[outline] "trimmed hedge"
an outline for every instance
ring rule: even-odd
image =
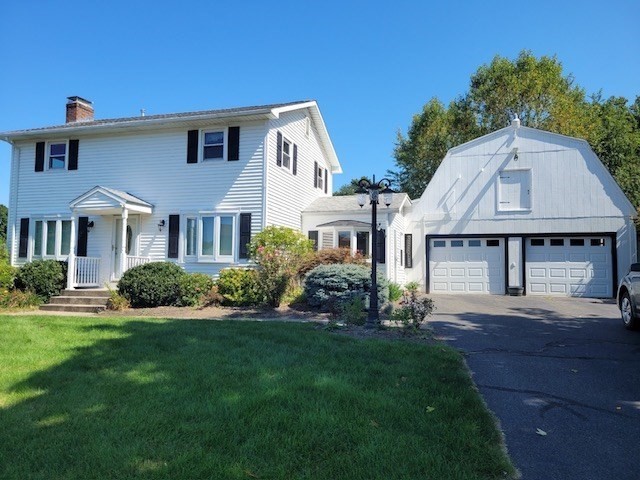
[[[67,263],[54,260],[35,260],[20,267],[16,273],[15,284],[16,288],[25,291],[30,291],[34,293],[45,303],[53,296],[59,295],[66,285],[66,281]]]
[[[214,286],[214,282],[210,276],[202,273],[193,273],[189,274],[186,274],[179,279],[179,289],[180,293],[179,304],[181,306],[187,306],[196,307],[201,306],[206,303],[207,299],[211,292],[211,291]]]
[[[303,276],[319,265],[342,264],[350,264],[367,265],[366,260],[361,253],[357,252],[353,255],[350,249],[346,248],[332,248],[330,249],[323,249],[316,251],[303,262],[298,272],[301,277]]]
[[[257,305],[263,303],[263,296],[260,291],[258,272],[254,269],[227,268],[222,270],[216,283],[218,288],[218,292],[224,299],[223,303],[227,305],[238,306],[246,306]]]
[[[172,262],[152,262],[137,266],[126,271],[118,283],[118,292],[130,301],[134,308],[178,305],[180,297],[180,281],[186,274],[182,268]]]
[[[310,306],[328,308],[333,304],[351,301],[354,295],[360,296],[368,302],[369,293],[371,286],[371,269],[365,266],[352,264],[337,264],[333,265],[320,265],[309,272],[306,277],[304,287],[307,301]],[[387,303],[389,294],[388,283],[379,273],[377,282],[379,306]]]

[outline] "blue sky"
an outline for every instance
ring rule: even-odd
[[[640,3],[633,1],[439,2],[375,1],[269,2],[249,1],[219,2],[213,1],[163,2],[126,1],[92,2],[12,0],[4,4],[0,28],[0,131],[63,124],[66,96],[77,95],[93,100],[97,119],[138,115],[142,107],[149,114],[211,109],[309,99],[317,99],[345,173],[337,178],[337,187],[356,176],[376,174],[378,178],[393,166],[393,150],[398,130],[405,132],[412,118],[432,96],[447,102],[467,91],[470,75],[498,54],[513,58],[524,48],[538,55],[557,55],[566,69],[589,94],[601,89],[605,96],[624,96],[631,99],[640,93]],[[10,146],[0,141],[0,203],[8,204]]]

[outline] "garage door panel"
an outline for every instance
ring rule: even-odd
[[[504,294],[505,287],[504,272],[504,239],[498,239],[498,246],[494,246],[496,239],[477,238],[469,239],[448,239],[430,240],[429,252],[430,291],[442,293],[446,292],[455,293],[497,293]]]
[[[553,237],[553,247],[550,238],[541,238],[535,239],[535,244],[530,237],[526,241],[526,274],[527,292],[536,295],[565,295],[589,297],[613,297],[612,274],[611,238],[569,237]]]

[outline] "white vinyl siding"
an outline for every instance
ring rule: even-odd
[[[267,186],[266,225],[279,225],[286,226],[296,229],[301,229],[301,213],[316,197],[325,196],[324,190],[314,187],[314,161],[323,169],[327,169],[329,178],[331,178],[330,167],[326,161],[315,130],[311,127],[309,136],[305,135],[306,123],[306,115],[302,110],[280,114],[280,118],[268,122],[271,128],[268,137],[267,174]],[[276,161],[277,149],[277,134],[279,130],[284,139],[291,141],[293,153],[293,144],[297,144],[297,170],[296,175],[292,175],[292,171],[278,166]],[[331,193],[332,184],[330,179],[326,196]]]

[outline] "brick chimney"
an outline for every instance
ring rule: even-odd
[[[94,121],[94,111],[92,102],[78,96],[72,96],[68,97],[68,101],[66,105],[66,123],[83,122]]]

